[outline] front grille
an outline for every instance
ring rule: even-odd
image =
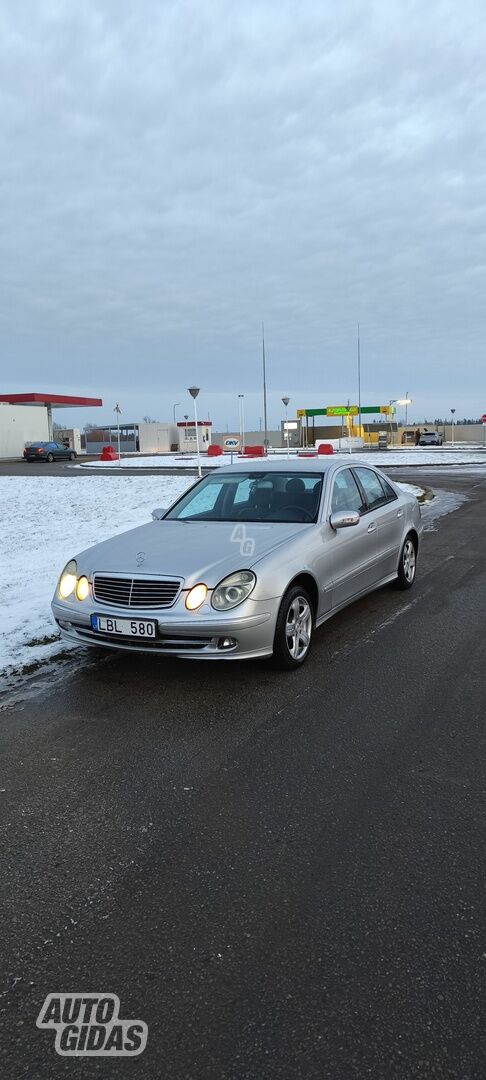
[[[173,605],[180,591],[181,585],[181,580],[155,579],[132,577],[122,577],[108,576],[96,574],[94,578],[94,598],[98,601],[114,606],[140,609],[169,607]]]

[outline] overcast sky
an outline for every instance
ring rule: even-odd
[[[486,411],[486,8],[483,0],[279,1],[168,0],[5,0],[0,8],[0,346],[2,391],[49,391],[103,396],[105,407],[96,414],[72,413],[71,422],[110,420],[117,399],[126,419],[168,418],[176,401],[179,415],[191,411],[186,386],[201,385],[200,414],[209,413],[217,427],[237,427],[237,392],[247,395],[247,426],[258,426],[261,409],[261,320],[265,320],[271,427],[282,417],[281,395],[290,395],[290,409],[357,400],[356,325],[361,325],[363,403],[376,404],[410,393],[415,417],[479,415]]]

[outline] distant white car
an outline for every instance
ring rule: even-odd
[[[441,434],[435,431],[426,431],[421,434],[419,441],[419,446],[441,446],[443,442],[443,438]]]

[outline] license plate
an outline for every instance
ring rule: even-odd
[[[157,620],[133,619],[128,619],[96,615],[91,615],[91,628],[96,632],[117,636],[118,635],[132,637],[154,639],[157,634]]]

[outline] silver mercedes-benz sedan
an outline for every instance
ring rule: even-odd
[[[187,658],[238,659],[272,656],[277,666],[292,669],[302,664],[308,656],[314,629],[346,605],[381,585],[393,582],[399,589],[409,589],[414,583],[422,527],[418,502],[375,468],[350,456],[329,459],[299,458],[222,466],[198,481],[169,508],[154,509],[152,521],[85,550],[71,559],[61,574],[52,603],[54,617],[63,637],[78,644],[174,655]]]

